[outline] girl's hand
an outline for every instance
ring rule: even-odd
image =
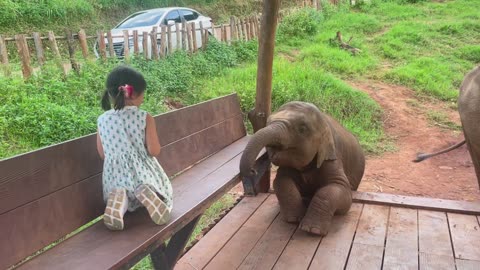
[[[146,121],[146,130],[145,134],[146,138],[146,145],[149,155],[154,156],[158,156],[160,152],[161,146],[159,142],[154,119],[150,114],[147,114]]]

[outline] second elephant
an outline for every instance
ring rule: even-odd
[[[279,167],[274,182],[274,187],[280,206],[280,210],[283,217],[287,222],[300,222],[300,229],[314,234],[323,235],[327,234],[334,214],[344,214],[349,210],[352,203],[352,191],[357,189],[363,176],[365,165],[365,158],[362,148],[355,137],[331,117],[323,113],[314,104],[303,102],[289,102],[282,106],[268,118],[266,127],[254,134],[246,147],[240,162],[240,172],[242,176],[250,176],[255,173],[252,169],[256,158],[261,149],[265,146],[271,162]]]

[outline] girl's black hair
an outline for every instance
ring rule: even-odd
[[[122,110],[125,106],[125,97],[123,92],[118,88],[127,84],[133,86],[133,93],[140,94],[144,92],[146,88],[146,82],[142,74],[130,67],[126,66],[118,66],[111,71],[107,78],[106,83],[106,89],[103,95],[101,103],[103,109],[106,111],[111,109],[111,101],[115,110]]]

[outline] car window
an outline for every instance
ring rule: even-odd
[[[183,10],[180,10],[182,17],[187,21],[191,21],[197,19],[199,16],[200,15],[196,12],[190,10],[186,10],[182,9]]]
[[[166,17],[164,21],[163,20],[163,24],[167,25],[168,21],[171,20],[175,21],[177,23],[181,23],[181,17],[179,12],[177,11],[179,10],[174,10],[170,12],[169,12]]]
[[[154,25],[157,23],[164,13],[165,12],[145,12],[141,13],[136,13],[129,17],[117,26],[116,29],[132,28],[136,27],[140,27]]]

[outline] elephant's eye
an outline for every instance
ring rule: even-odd
[[[301,124],[298,129],[301,134],[306,134],[308,132],[308,128],[305,124]]]

